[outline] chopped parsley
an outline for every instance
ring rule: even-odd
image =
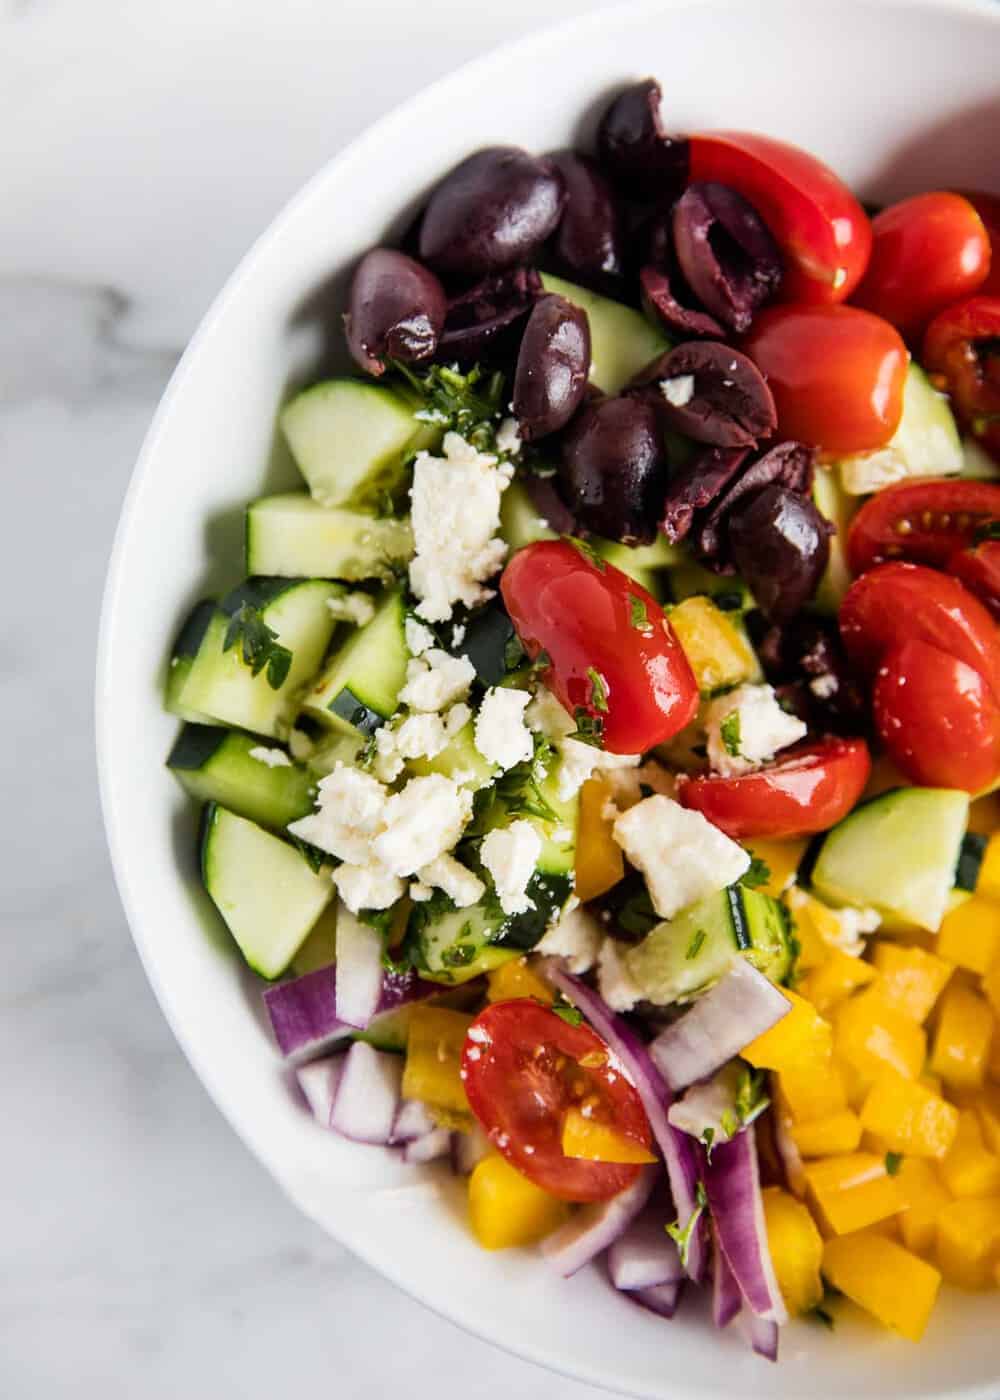
[[[639,632],[646,633],[652,630],[648,615],[648,611],[644,600],[630,593],[629,595],[630,623],[631,627]]]
[[[665,1225],[666,1231],[677,1246],[682,1268],[687,1268],[691,1244],[700,1220],[706,1209],[708,1204],[703,1183],[699,1182],[697,1188],[696,1205],[685,1225],[681,1227],[679,1221]]]
[[[230,618],[223,642],[223,652],[228,651],[239,643],[243,662],[251,669],[252,676],[256,676],[266,669],[267,683],[275,690],[279,689],[287,678],[292,660],[292,652],[277,641],[277,633],[267,625],[257,608],[246,601]]]
[[[728,1140],[733,1138],[739,1130],[739,1124],[735,1115],[731,1110],[727,1109],[720,1114],[720,1125]]]
[[[690,942],[685,955],[686,960],[694,959],[697,955],[706,941],[707,935],[703,929],[698,929],[693,936]]]
[[[597,748],[603,748],[603,735],[604,723],[601,717],[592,715],[580,706],[575,713],[577,724],[577,729],[567,737]]]
[[[606,681],[599,671],[592,667],[588,667],[587,673],[591,689],[591,706],[603,714],[608,712],[608,690]]]
[[[456,368],[434,364],[423,374],[419,374],[403,363],[394,360],[393,368],[421,398],[423,405],[414,415],[419,421],[432,423],[457,432],[480,451],[495,450],[496,421],[500,418],[504,396],[504,376],[498,372],[488,375],[478,364],[464,374]]]
[[[567,1024],[571,1026],[578,1026],[582,1023],[583,1019],[582,1013],[576,1008],[566,1003],[553,1005],[552,1010],[558,1016]]]
[[[766,1093],[766,1076],[763,1070],[752,1070],[744,1066],[741,1070],[737,1085],[735,1100],[735,1111],[741,1123],[746,1126],[753,1122],[769,1105],[770,1101]]]
[[[725,716],[720,726],[720,736],[726,751],[731,757],[739,757],[741,750],[741,727],[739,711],[734,710]]]
[[[899,1172],[903,1161],[903,1156],[899,1153],[889,1151],[885,1157],[885,1166],[887,1174],[892,1177],[896,1176]]]
[[[756,856],[752,856],[750,865],[745,873],[738,882],[748,888],[757,888],[767,884],[771,878],[770,868],[765,861]]]
[[[550,742],[540,735],[534,735],[534,753],[531,759],[516,765],[500,776],[488,791],[504,803],[507,811],[511,816],[532,816],[548,822],[558,822],[559,816],[541,792],[541,786],[554,760],[555,751]]]
[[[577,552],[600,572],[605,572],[607,567],[606,562],[588,542],[576,536],[564,535],[563,540],[577,550]]]
[[[715,1130],[710,1126],[704,1129],[701,1139],[706,1151],[706,1159],[709,1164],[711,1163],[712,1152],[715,1136]]]

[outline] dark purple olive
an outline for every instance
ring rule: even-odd
[[[819,512],[811,500],[781,485],[772,484],[742,502],[727,519],[728,540],[733,562],[749,587],[759,608],[770,621],[781,623],[793,618],[814,595],[828,562],[831,525]]]
[[[702,341],[682,344],[656,359],[636,376],[635,383],[641,385],[659,383],[662,396],[662,412],[669,428],[697,441],[719,446],[750,447],[772,434],[778,421],[772,394],[759,370],[745,355],[720,342]]]
[[[741,333],[749,328],[755,311],[779,289],[782,271],[781,255],[773,238],[754,208],[737,192],[722,184],[708,182],[689,185],[675,206],[672,219],[674,250],[687,284],[706,310],[732,330]]]
[[[447,312],[439,347],[443,356],[466,363],[508,351],[521,323],[526,319],[537,297],[542,293],[542,283],[539,274],[532,268],[515,268],[482,279],[466,290],[449,299]]]
[[[478,151],[455,167],[434,190],[426,208],[420,230],[420,256],[440,273],[476,278],[527,262],[555,230],[562,211],[565,195],[562,175],[552,162],[513,147],[491,147]]]
[[[578,522],[558,492],[553,476],[543,477],[526,471],[519,479],[540,518],[551,530],[561,535],[570,535],[577,534],[579,530]]]
[[[666,273],[653,266],[646,266],[640,270],[640,289],[643,306],[648,317],[655,322],[659,321],[677,338],[685,339],[696,338],[717,339],[725,334],[723,327],[711,316],[706,313],[681,304],[675,295],[670,279]]]
[[[566,149],[549,157],[562,174],[566,192],[566,201],[552,247],[559,264],[579,283],[611,291],[624,277],[623,237],[618,209],[612,187],[594,159]]]
[[[670,542],[677,543],[686,537],[691,529],[695,512],[706,508],[715,501],[740,469],[747,456],[747,448],[704,448],[695,458],[670,477],[661,511],[660,530]]]
[[[776,484],[801,495],[811,492],[814,470],[815,450],[797,442],[787,441],[776,445],[748,466],[699,522],[694,543],[703,563],[712,568],[729,563],[725,521],[740,501],[770,485]]]
[[[586,405],[571,424],[563,442],[559,476],[562,495],[580,524],[597,534],[627,543],[650,543],[655,538],[656,524],[667,481],[667,467],[656,407],[643,396],[608,397]]]
[[[512,411],[518,423],[521,437],[527,441],[535,441],[561,429],[568,423],[582,402],[586,390],[591,358],[590,330],[586,312],[560,296],[550,293],[538,299],[529,315],[519,349],[512,396]]]
[[[351,355],[362,369],[375,376],[384,373],[387,358],[409,363],[430,359],[436,351],[446,312],[446,296],[436,276],[413,259],[395,250],[377,247],[365,255],[355,271],[350,290],[349,309],[344,318],[346,336]]]
[[[603,165],[615,181],[630,194],[641,199],[661,199],[681,189],[686,181],[689,165],[689,147],[686,138],[670,138],[663,127],[661,112],[662,91],[658,83],[650,78],[629,87],[613,100],[602,116],[597,135],[598,150]]]
[[[751,614],[748,620],[754,645],[768,681],[794,692],[811,728],[854,735],[865,730],[868,712],[864,692],[853,676],[834,620],[802,616],[783,626],[756,624],[757,614]]]

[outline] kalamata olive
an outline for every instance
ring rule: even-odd
[[[563,442],[559,478],[563,497],[582,526],[606,537],[628,543],[649,543],[655,538],[656,524],[666,484],[667,469],[657,410],[645,397],[628,395],[601,399],[586,405],[570,425]]]
[[[755,310],[776,292],[781,282],[782,263],[778,247],[759,215],[741,195],[721,183],[707,182],[690,184],[673,210],[673,234],[676,257],[689,287],[707,311],[732,330],[741,333],[749,329]]]
[[[573,535],[579,533],[579,526],[575,517],[563,500],[557,489],[554,477],[550,476],[543,477],[529,472],[523,474],[519,479],[538,514],[539,519],[545,523],[549,529],[560,535]]]
[[[549,157],[561,173],[565,184],[566,200],[561,219],[553,241],[553,252],[560,265],[578,282],[603,290],[612,290],[622,280],[624,273],[623,239],[619,214],[613,190],[595,160],[570,150],[563,150]]]
[[[689,169],[689,147],[685,138],[670,138],[664,129],[661,113],[662,92],[659,84],[651,78],[630,86],[612,101],[602,116],[597,135],[599,155],[609,174],[630,194],[641,199],[661,199],[682,188]]]
[[[656,359],[636,376],[635,384],[659,384],[663,400],[662,411],[669,427],[698,441],[714,445],[750,447],[772,434],[778,421],[772,394],[759,370],[745,355],[720,342],[702,341],[682,344]]]
[[[777,484],[801,495],[808,494],[812,488],[815,457],[815,450],[795,441],[785,441],[776,445],[744,469],[724,494],[719,497],[705,516],[700,519],[695,537],[696,548],[703,563],[713,568],[729,565],[725,520],[740,501],[772,484]]]
[[[348,346],[355,361],[368,373],[378,376],[384,372],[387,358],[409,363],[428,359],[435,353],[445,318],[446,298],[442,286],[434,274],[410,257],[393,249],[375,248],[363,257],[355,272],[350,289],[349,308],[344,318]]]
[[[527,262],[558,225],[565,197],[563,177],[553,163],[513,147],[489,147],[475,153],[456,166],[434,190],[426,208],[420,230],[420,254],[437,272],[475,278]]]
[[[685,538],[691,529],[695,512],[705,508],[715,501],[740,469],[748,454],[746,448],[728,448],[715,447],[702,450],[685,466],[671,475],[666,490],[659,528],[669,541],[676,543]]]
[[[819,512],[811,500],[778,484],[772,484],[743,501],[727,518],[728,539],[733,561],[750,588],[759,608],[770,621],[783,622],[795,616],[814,595],[828,562],[830,524]]]
[[[675,337],[684,339],[697,338],[717,339],[725,334],[723,327],[711,316],[705,312],[683,305],[675,295],[671,280],[665,272],[653,266],[646,266],[640,270],[640,291],[644,309],[650,318],[663,324]]]
[[[508,352],[521,324],[527,317],[542,288],[541,277],[533,268],[514,268],[482,279],[466,290],[449,299],[447,312],[439,346],[442,355],[466,363]]]
[[[751,637],[768,681],[777,686],[794,688],[811,728],[846,734],[861,733],[866,727],[867,709],[863,690],[854,678],[834,620],[803,615],[783,626],[758,624],[759,614],[752,613],[747,617]]]
[[[538,299],[529,315],[519,349],[512,398],[512,411],[518,422],[521,437],[527,441],[534,441],[557,431],[566,425],[582,402],[586,389],[591,357],[590,331],[586,312],[560,296],[550,293]]]

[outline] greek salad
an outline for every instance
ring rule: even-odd
[[[738,1319],[754,1350],[776,1360],[780,1326],[796,1315],[831,1326],[851,1306],[912,1341],[924,1334],[942,1281],[968,1290],[1000,1287],[1000,797],[1000,432],[1000,250],[1000,196],[942,189],[873,209],[810,153],[770,136],[736,131],[670,132],[650,79],[622,89],[601,115],[594,152],[480,149],[443,176],[397,244],[369,250],[355,267],[343,329],[354,372],[313,384],[280,407],[279,426],[307,488],[254,500],[246,509],[245,580],[193,609],[172,648],[165,707],[184,722],[167,764],[202,809],[199,844],[203,885],[261,988],[274,1035],[320,1128],[465,1177],[470,1231],[485,1250],[539,1246],[540,1266],[568,1275],[601,1257],[617,1294],[665,1319],[702,1289],[719,1329]]]

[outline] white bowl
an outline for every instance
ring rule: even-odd
[[[222,936],[194,875],[194,815],[162,765],[175,727],[159,703],[169,640],[190,603],[209,588],[239,579],[242,506],[288,473],[272,448],[276,407],[288,386],[317,364],[323,316],[332,330],[344,271],[452,163],[483,143],[518,143],[538,151],[566,144],[590,123],[604,93],[623,80],[652,73],[661,78],[670,126],[754,128],[796,141],[823,157],[864,194],[886,199],[939,186],[987,187],[1000,176],[1000,5],[861,0],[652,0],[595,14],[500,50],[439,83],[385,118],[326,167],[293,201],[249,253],[212,308],[173,378],[148,436],[125,503],[107,583],[98,673],[98,722],[102,798],[116,874],[133,935],[158,998],[183,1048],[225,1116],[304,1212],[394,1281],[433,1308],[493,1342],[574,1377],[646,1397],[761,1396],[996,1397],[1000,1383],[996,1297],[945,1296],[919,1348],[849,1317],[831,1334],[804,1322],[787,1328],[777,1369],[749,1355],[735,1335],[713,1333],[703,1310],[688,1303],[670,1325],[616,1297],[597,1269],[563,1283],[530,1253],[483,1254],[465,1230],[458,1195],[439,1174],[394,1166],[376,1150],[353,1146],[316,1128],[294,1100],[262,1015],[260,996]]]

